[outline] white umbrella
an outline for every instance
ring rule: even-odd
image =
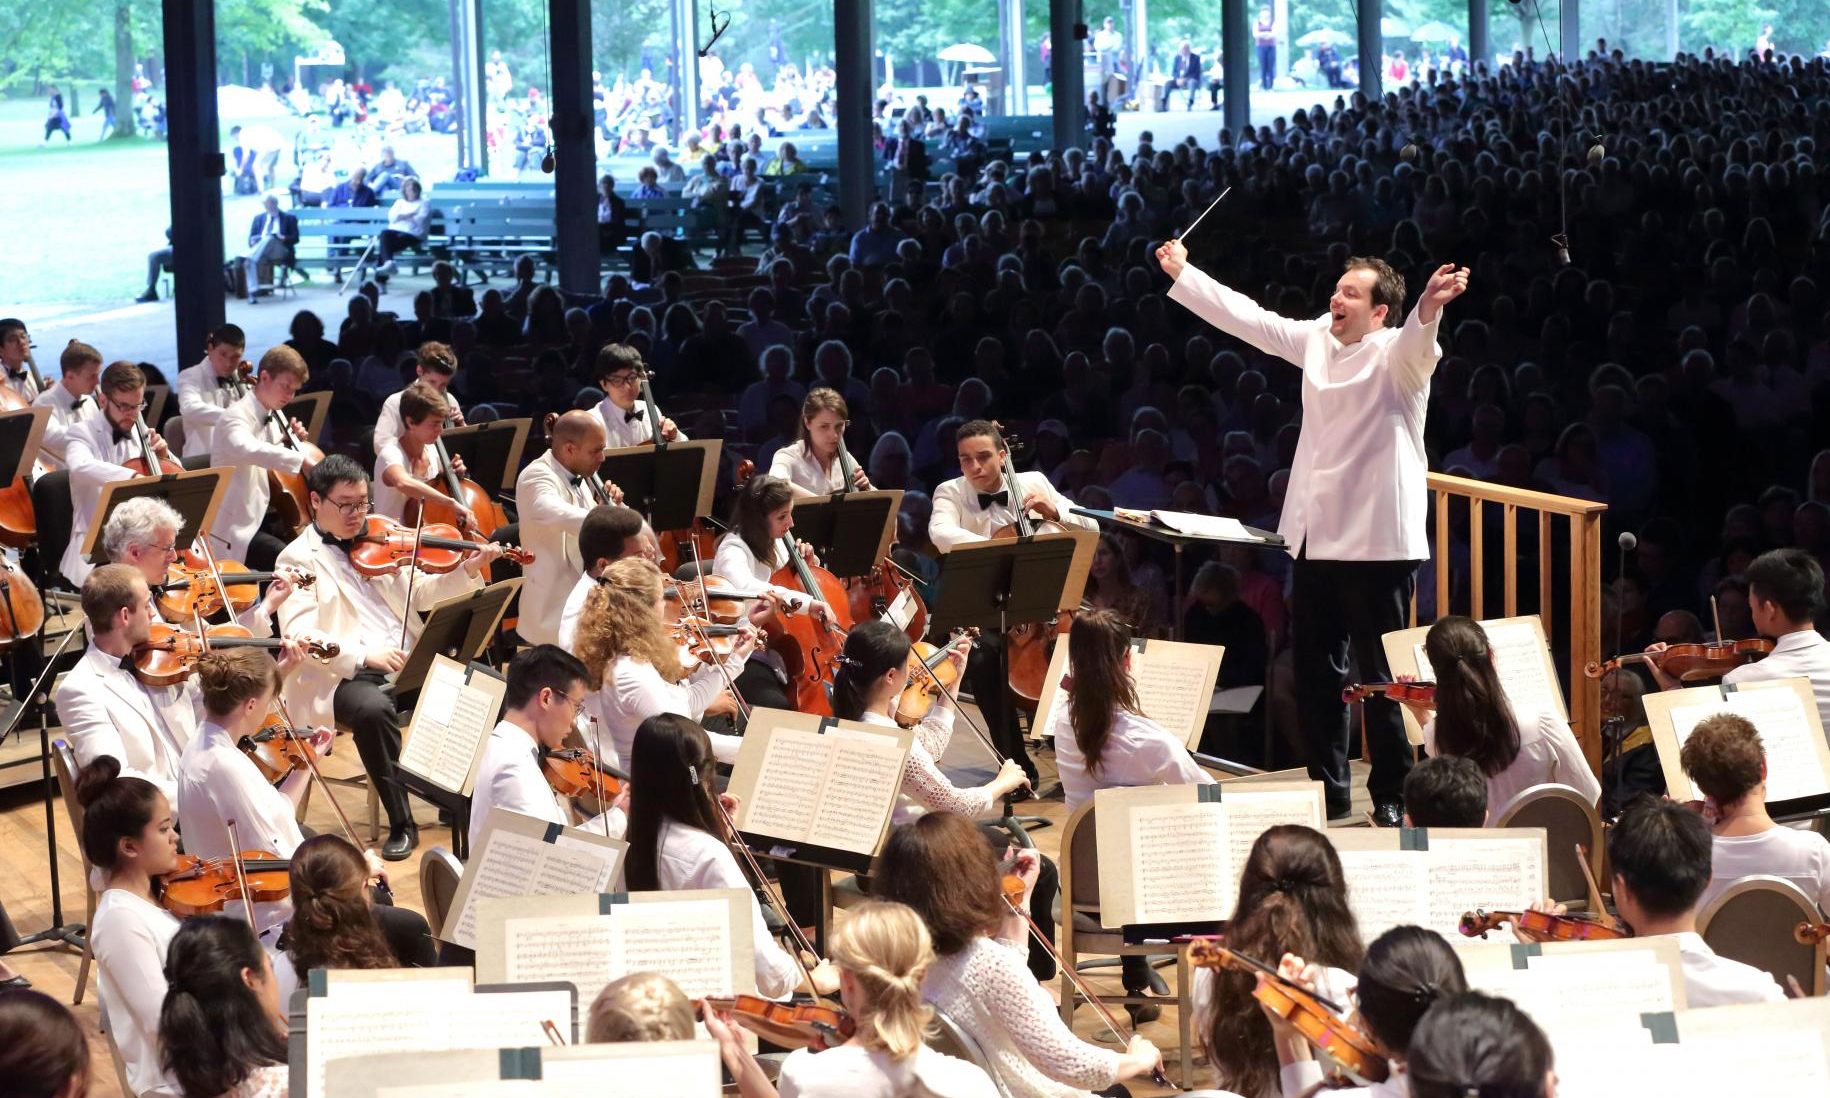
[[[1453,39],[1459,40],[1462,35],[1460,29],[1439,21],[1432,21],[1416,28],[1410,33],[1411,40],[1419,42],[1447,42]]]
[[[1295,44],[1304,47],[1318,47],[1322,45],[1329,44],[1340,46],[1349,44],[1354,40],[1351,36],[1339,30],[1331,28],[1322,28],[1308,33],[1298,38]]]
[[[998,58],[990,51],[981,45],[974,43],[959,43],[941,50],[936,56],[938,60],[974,64],[995,64]]]
[[[1386,16],[1381,21],[1381,32],[1384,37],[1391,37],[1402,38],[1407,37],[1411,34],[1409,25],[1403,21],[1394,17]]]

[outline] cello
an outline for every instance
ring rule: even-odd
[[[433,441],[441,473],[433,483],[449,497],[469,510],[476,520],[470,531],[486,539],[502,526],[508,524],[507,512],[479,484],[458,472],[442,437]],[[410,525],[416,524],[416,512],[429,524],[446,524],[462,528],[468,524],[461,521],[461,513],[455,505],[438,502],[409,500],[404,515],[405,522]]]
[[[302,531],[311,520],[310,491],[306,483],[304,472],[292,473],[269,469],[268,476],[272,505],[282,522],[295,533]],[[301,454],[302,469],[323,462],[325,455],[319,447],[305,438],[305,428],[295,420],[288,423],[280,413],[270,409],[264,413],[264,421],[278,428],[283,444]]]
[[[787,561],[769,579],[771,585],[797,589],[813,600],[824,601],[838,619],[834,621],[809,612],[775,616],[779,632],[769,645],[781,657],[794,695],[795,707],[802,712],[829,716],[833,715],[828,690],[843,639],[853,624],[844,587],[833,574],[809,562],[791,531],[782,535],[781,542],[787,553]]]
[[[1018,706],[1032,713],[1038,705],[1055,645],[1071,630],[1073,611],[1060,611],[1053,621],[1021,624],[1010,628],[1005,634],[1010,689]],[[1067,528],[1060,522],[1030,518],[1026,498],[1014,469],[1010,449],[1015,437],[1004,437],[1005,454],[1001,474],[1015,520],[990,534],[991,540],[1026,539],[1045,533],[1063,532]]]
[[[0,545],[13,548],[24,548],[36,540],[37,524],[30,492],[29,469],[22,469],[10,484],[0,490]],[[31,403],[9,386],[0,385],[0,411],[16,411],[30,409]]]

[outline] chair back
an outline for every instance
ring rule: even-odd
[[[1783,988],[1789,988],[1787,977],[1792,977],[1812,996],[1826,993],[1826,943],[1800,944],[1793,935],[1799,922],[1822,920],[1813,901],[1795,884],[1783,878],[1762,875],[1744,878],[1727,887],[1698,915],[1697,931],[1718,955],[1768,971]]]
[[[1566,785],[1546,782],[1523,789],[1493,814],[1492,827],[1542,827],[1546,830],[1550,898],[1566,903],[1591,901],[1589,886],[1574,848],[1579,844],[1589,851],[1589,868],[1595,872],[1603,845],[1601,821],[1595,807],[1578,790]]]
[[[74,522],[74,513],[68,469],[57,469],[35,479],[31,488],[32,503],[37,523],[39,553],[47,574],[56,574],[63,555],[69,543]],[[66,582],[62,586],[73,587]]]
[[[1011,1098],[1011,1091],[1000,1077],[993,1063],[973,1036],[938,1007],[933,1007],[933,1029],[926,1041],[928,1046],[936,1051],[971,1063],[982,1069],[991,1080],[1002,1098]]]
[[[1100,902],[1097,850],[1097,830],[1094,799],[1090,799],[1071,814],[1064,827],[1061,842],[1060,888],[1070,910],[1098,914]],[[1064,924],[1068,921],[1064,910]]]
[[[159,427],[159,432],[167,443],[171,454],[176,459],[183,451],[185,439],[184,421],[181,415],[174,414],[166,420],[164,424]]]
[[[60,739],[52,743],[52,761],[60,793],[78,849],[81,854],[85,870],[85,879],[90,868],[87,853],[82,844],[84,809],[76,794],[75,777],[79,770],[73,751],[67,741]]]
[[[419,873],[422,901],[432,936],[438,937],[463,873],[463,865],[450,851],[442,847],[433,847],[426,852],[421,861]]]

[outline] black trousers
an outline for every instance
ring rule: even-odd
[[[391,696],[384,692],[385,678],[380,672],[365,669],[355,677],[340,684],[333,695],[333,713],[336,720],[350,728],[365,769],[377,792],[391,829],[405,826],[413,822],[406,793],[394,780],[394,772],[401,750],[400,715]]]
[[[432,938],[428,922],[422,914],[413,910],[394,906],[391,894],[377,888],[372,890],[374,915],[391,951],[402,967],[435,967],[438,963],[438,942]]]
[[[1386,681],[1391,676],[1382,644],[1383,634],[1407,627],[1409,601],[1414,590],[1417,561],[1316,561],[1300,555],[1292,566],[1292,643],[1299,723],[1308,756],[1308,775],[1323,782],[1329,815],[1341,816],[1350,810],[1350,775],[1347,756],[1351,735],[1349,707],[1340,700],[1348,681],[1350,652],[1365,681]],[[1367,788],[1375,803],[1400,800],[1402,783],[1414,759],[1397,704],[1379,695],[1364,704],[1365,732],[1372,765]]]
[[[964,677],[984,718],[988,733],[1001,754],[1019,764],[1030,777],[1033,785],[1037,778],[1037,771],[1029,757],[1020,731],[1001,664],[1000,654],[1005,641],[1001,635],[987,633],[982,636],[969,658]]]
[[[284,550],[286,543],[274,535],[261,529],[252,536],[246,555],[248,559],[244,562],[251,571],[269,572],[274,569],[279,554]]]

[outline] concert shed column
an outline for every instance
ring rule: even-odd
[[[872,10],[871,0],[842,0],[834,4],[835,82],[834,92],[838,154],[838,191],[847,229],[862,229],[866,223],[868,210],[876,195],[876,160],[871,134],[873,53],[871,40]]]
[[[548,0],[551,68],[555,211],[555,233],[559,286],[569,293],[590,293],[598,290],[599,255],[595,194],[596,152],[593,132],[591,0]]]
[[[1560,32],[1559,52],[1566,66],[1580,62],[1583,56],[1581,28],[1581,0],[1561,0],[1558,21]]]
[[[482,0],[450,0],[450,26],[453,69],[452,104],[458,111],[457,130],[460,168],[474,168],[480,179],[488,175],[488,152],[486,136],[486,85],[482,42],[484,33]]]
[[[1082,36],[1085,32],[1081,0],[1049,0],[1051,58],[1050,63],[1051,111],[1053,123],[1052,148],[1057,151],[1073,148],[1089,148],[1091,143],[1085,131],[1084,42]]]
[[[1488,0],[1467,0],[1469,38],[1468,46],[1470,70],[1477,63],[1486,62],[1490,64],[1492,54],[1490,42]]]
[[[216,85],[216,41],[213,0],[163,0],[163,40],[165,57],[168,152],[177,358],[181,363],[204,346],[208,333],[225,321],[225,290],[222,272],[225,254],[221,179],[226,172],[220,148]]]
[[[1252,68],[1255,52],[1250,30],[1250,15],[1247,0],[1223,0],[1221,11],[1223,55],[1221,69],[1224,126],[1232,132],[1235,142],[1250,124],[1250,97],[1253,79]]]
[[[1377,100],[1381,95],[1381,61],[1383,54],[1382,29],[1383,9],[1382,0],[1354,0],[1357,16],[1357,49],[1360,91],[1370,100]]]

